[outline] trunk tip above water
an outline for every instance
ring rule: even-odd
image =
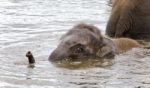
[[[35,60],[32,53],[30,52],[32,51],[28,51],[26,54],[26,57],[28,57],[29,65],[29,66],[33,67],[35,62]]]

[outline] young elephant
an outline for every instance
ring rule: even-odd
[[[110,18],[109,19],[106,30],[106,35],[117,38],[118,37],[127,37],[135,39],[150,40],[150,8],[150,0],[112,0],[113,2],[113,4]]]
[[[99,57],[112,58],[118,53],[123,52],[130,49],[134,47],[138,47],[142,46],[139,44],[134,40],[125,38],[115,39],[114,40],[114,41],[110,39],[103,37],[99,29],[96,27],[95,26],[82,23],[75,26],[70,30],[63,36],[62,36],[60,44],[57,47],[51,54],[49,57],[49,60],[52,61],[56,61],[66,59],[70,59],[70,58],[74,59],[83,58],[92,58]],[[122,48],[125,47],[127,48]]]

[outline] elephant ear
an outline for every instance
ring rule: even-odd
[[[106,58],[104,57],[109,58],[113,58],[117,53],[118,55],[118,50],[116,46],[113,42],[113,41],[107,38],[103,38],[103,41],[104,45],[100,48],[96,54],[98,57]]]
[[[106,56],[107,54],[111,53],[110,49],[111,51],[111,47],[107,46],[105,46],[100,49],[99,50],[97,53],[97,56],[102,57]]]

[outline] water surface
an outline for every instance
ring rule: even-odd
[[[150,87],[150,64],[150,51],[145,49],[135,49],[125,54],[117,56],[115,59],[111,60],[90,61],[91,60],[80,63],[81,62],[74,62],[64,65],[61,67],[48,62],[48,57],[53,50],[54,50],[59,42],[59,38],[68,30],[74,25],[78,23],[83,22],[93,24],[99,27],[102,31],[104,33],[107,21],[110,14],[109,0],[0,0],[0,88],[135,88],[139,86],[146,88]],[[26,59],[25,55],[28,50],[31,50],[34,55],[36,59],[36,64],[34,69],[28,68],[27,57]]]

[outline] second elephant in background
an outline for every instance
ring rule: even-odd
[[[109,19],[106,30],[106,35],[110,36],[111,37],[127,37],[135,39],[144,40],[150,40],[150,0],[112,0],[113,4],[110,18]]]

